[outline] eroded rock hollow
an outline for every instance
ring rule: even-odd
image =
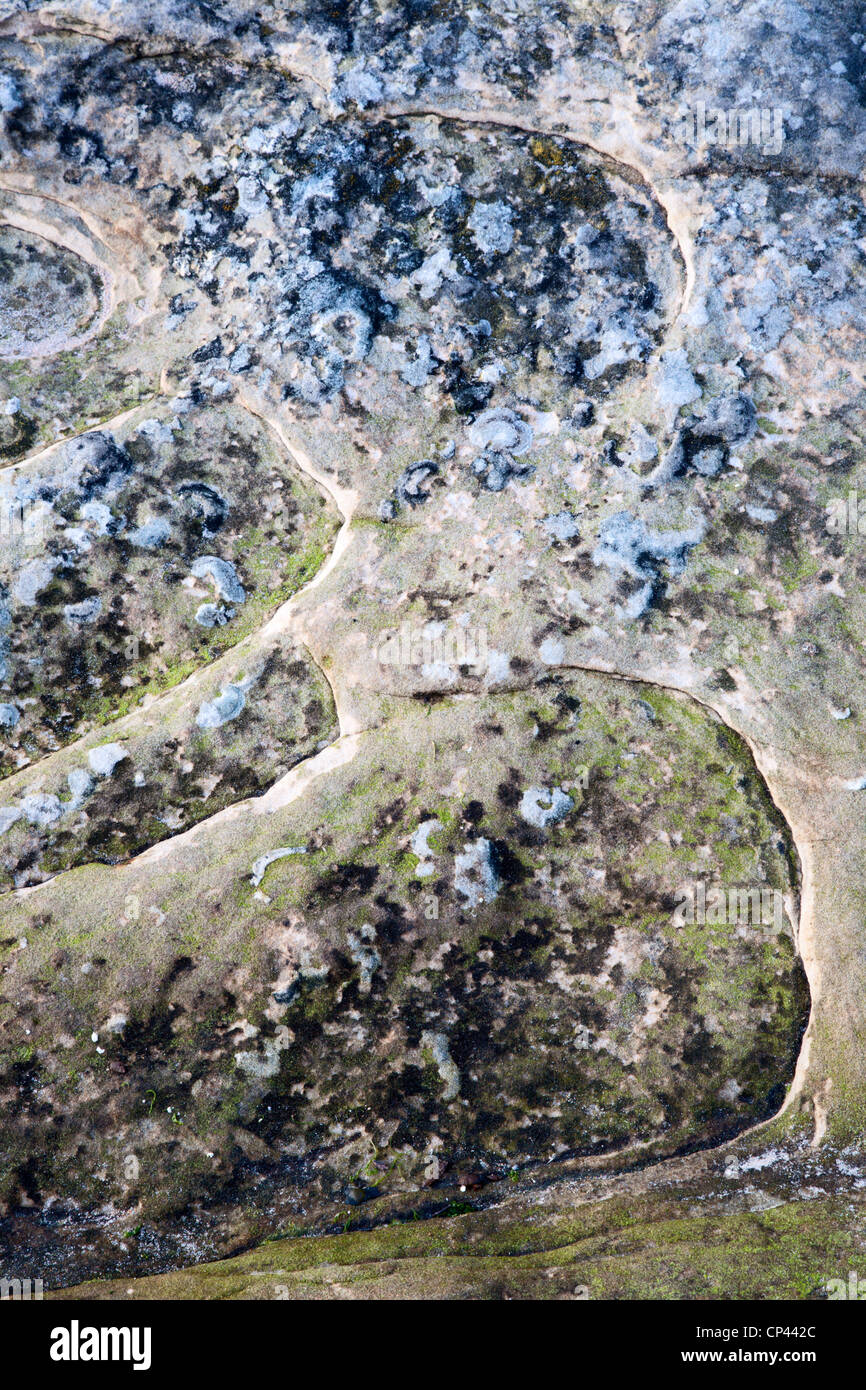
[[[864,615],[856,490],[864,469],[864,37],[850,5],[631,4],[340,5],[0,0],[0,1242],[10,1270],[38,1261],[52,1282],[191,1266],[276,1234],[340,1229],[471,1207],[624,1198],[645,1184],[740,1212],[757,1169],[794,1204],[811,1177],[833,1195],[866,1186],[862,1153],[866,969],[862,930]],[[736,118],[707,136],[708,107]]]

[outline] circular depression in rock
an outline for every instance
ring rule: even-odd
[[[97,319],[101,304],[101,283],[95,270],[73,252],[53,244],[38,235],[4,225],[0,229],[0,358],[42,356],[61,350],[87,333]]]
[[[343,1120],[382,1126],[394,1142],[424,1151],[435,1135],[448,1153],[519,1164],[564,1153],[599,1154],[644,1144],[666,1153],[718,1143],[779,1109],[792,1077],[810,1002],[793,935],[799,874],[795,848],[745,746],[711,714],[661,691],[590,679],[551,685],[534,695],[479,702],[474,711],[446,704],[422,715],[425,735],[436,742],[435,770],[399,781],[401,731],[353,772],[355,786],[388,785],[363,841],[362,791],[318,812],[318,824],[286,843],[313,843],[326,828],[332,842],[322,854],[271,869],[270,888],[314,930],[316,961],[325,974],[284,992],[284,1022],[301,1042],[285,1058],[262,1128],[317,1132],[334,1105]],[[290,1088],[306,1076],[317,1077],[317,1101],[300,1104]]]

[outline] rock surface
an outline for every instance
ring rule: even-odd
[[[657,1163],[646,1228],[708,1202],[726,1230],[746,1219],[719,1177],[778,1146],[780,1212],[792,1263],[810,1240],[807,1296],[855,1246],[838,1238],[842,1196],[858,1189],[866,1100],[862,892],[866,609],[857,490],[866,479],[866,42],[855,2],[617,4],[279,4],[0,0],[0,1097],[0,1248],[9,1273],[37,1253],[49,1284],[192,1265],[278,1233],[315,1231],[445,1211],[455,1198],[486,1206],[505,1246],[554,1190],[563,1232],[597,1193],[641,1205],[623,1167]],[[627,1271],[549,1281],[634,1297],[660,1288],[650,1256]],[[503,1282],[493,1247],[478,1293],[539,1292],[536,1263],[522,1285]],[[423,1273],[438,1222],[405,1289],[424,1297],[466,1287]],[[723,1259],[710,1296],[739,1296],[748,1283]],[[819,1239],[798,1209],[815,1186],[825,1198]],[[195,1296],[195,1275],[169,1275],[174,1296]]]

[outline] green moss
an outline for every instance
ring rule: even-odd
[[[419,1222],[410,1217],[376,1229],[302,1239],[279,1238],[233,1259],[149,1278],[89,1283],[47,1295],[56,1299],[127,1297],[126,1289],[134,1286],[136,1299],[271,1299],[283,1297],[335,1297],[351,1288],[354,1298],[577,1298],[690,1300],[699,1299],[808,1299],[831,1278],[847,1278],[848,1269],[861,1267],[866,1249],[863,1201],[825,1197],[806,1202],[788,1202],[758,1213],[717,1210],[702,1214],[684,1211],[676,1197],[657,1192],[654,1196],[585,1204],[571,1210],[547,1209],[543,1223],[527,1203],[507,1211],[477,1211],[453,1198],[444,1217]]]

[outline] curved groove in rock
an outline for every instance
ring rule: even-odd
[[[132,863],[148,862],[148,856],[163,857],[172,846],[188,844],[193,833],[238,814],[245,807],[257,815],[270,813],[293,801],[311,780],[354,757],[357,736],[363,731],[341,705],[338,691],[324,667],[318,662],[301,634],[296,632],[295,617],[298,602],[320,584],[339,562],[351,539],[350,520],[357,501],[356,494],[327,478],[300,449],[289,440],[278,421],[239,394],[238,403],[268,428],[305,476],[309,477],[333,504],[344,519],[331,552],[313,578],[280,606],[257,631],[244,640],[252,646],[284,634],[294,636],[304,649],[331,691],[337,719],[338,737],[321,753],[303,760],[258,797],[245,798],[198,822],[188,829],[165,839],[114,867],[126,867]],[[184,681],[150,703],[146,708],[149,719],[158,710],[161,702],[175,701],[186,693],[192,695],[195,687],[217,664],[219,658],[198,668]],[[96,733],[100,739],[134,720],[141,711],[140,706],[121,721],[100,726],[57,751],[65,758],[79,748],[85,750]],[[28,893],[75,870],[71,868],[62,870],[30,888],[14,890],[17,894]],[[36,775],[54,755],[49,753],[26,769]],[[120,421],[141,408],[137,406],[115,418]],[[238,651],[234,646],[225,655]]]
[[[810,1001],[809,1016],[802,1036],[796,1065],[783,1102],[773,1114],[750,1125],[731,1138],[700,1145],[701,1151],[721,1151],[776,1122],[804,1092],[817,1004],[820,996],[820,978],[814,955],[814,882],[811,846],[773,788],[763,761],[760,748],[726,720],[722,711],[708,701],[683,688],[610,669],[571,662],[558,669],[578,670],[640,686],[650,686],[685,700],[692,700],[715,716],[725,728],[736,735],[750,751],[756,773],[771,802],[786,823],[799,860],[801,874],[798,919],[794,925],[794,943],[808,981]],[[198,841],[210,826],[228,824],[245,814],[268,815],[284,808],[306,793],[316,780],[353,760],[367,731],[358,730],[342,735],[320,753],[299,763],[260,796],[240,801],[176,835],[162,841],[112,869],[123,871],[134,865],[162,864]],[[657,1141],[638,1141],[606,1154],[585,1157],[580,1162],[590,1170],[606,1170],[634,1154],[640,1166],[652,1167],[677,1161],[678,1155],[657,1156],[652,1153]],[[16,891],[16,896],[26,897],[44,887],[44,883]],[[820,1116],[816,1099],[816,1131],[820,1126]]]
[[[163,840],[125,861],[114,865],[99,865],[106,871],[123,872],[134,866],[147,865],[165,860],[184,850],[215,825],[227,824],[247,812],[257,816],[271,814],[294,802],[320,777],[351,761],[357,752],[363,731],[341,736],[321,752],[300,762],[258,797],[242,799],[185,830]],[[34,885],[14,890],[14,897],[24,899],[41,890],[47,885],[88,866],[76,865]]]
[[[136,311],[135,318],[139,323],[152,311],[159,272],[150,267],[145,283],[141,282],[122,256],[117,257],[118,265],[109,264],[114,258],[95,217],[77,204],[51,193],[35,189],[27,180],[11,178],[8,173],[0,177],[0,191],[16,201],[0,206],[0,225],[5,224],[38,237],[73,254],[90,266],[99,277],[102,287],[100,310],[87,332],[68,339],[62,347],[29,354],[24,360],[43,360],[61,351],[76,349],[97,338],[119,305],[144,301],[145,308]],[[85,229],[84,233],[69,226],[62,226],[48,214],[51,204],[63,209]]]
[[[423,105],[390,105],[379,108],[371,108],[362,113],[367,120],[395,119],[431,116],[465,125],[493,125],[523,132],[567,140],[621,165],[639,177],[653,199],[663,210],[682,262],[684,282],[680,307],[671,324],[690,307],[696,278],[691,235],[688,228],[688,215],[673,190],[663,193],[653,181],[647,165],[637,157],[637,151],[622,144],[616,144],[616,152],[586,134],[523,120],[516,114],[483,108],[474,111],[443,106]]]
[[[722,1149],[777,1121],[804,1093],[809,1064],[817,1007],[821,997],[820,971],[815,952],[815,882],[812,846],[814,837],[808,837],[774,785],[760,746],[745,733],[731,724],[722,709],[689,689],[655,680],[650,676],[626,673],[611,666],[569,661],[556,666],[558,671],[578,670],[640,686],[649,686],[669,694],[689,700],[707,710],[749,750],[756,774],[773,806],[785,822],[799,860],[800,878],[796,922],[792,921],[794,944],[804,969],[809,989],[809,1016],[803,1032],[794,1073],[781,1106],[771,1115],[746,1128],[733,1138],[705,1146],[712,1149]],[[395,696],[395,700],[409,700],[425,694],[440,695],[441,691],[432,688],[428,691],[420,689],[411,694]],[[652,1147],[652,1140],[617,1151],[618,1157]],[[820,1116],[819,1098],[811,1097],[816,1110],[816,1144],[819,1140]],[[520,687],[504,686],[497,687],[497,694],[507,694]],[[453,692],[473,699],[475,692]],[[611,1155],[602,1155],[598,1161],[602,1163]]]
[[[141,38],[100,27],[91,21],[74,21],[71,16],[55,15],[40,9],[32,13],[12,15],[0,22],[0,35],[11,35],[23,41],[35,39],[38,35],[53,36],[66,36],[75,39],[90,39],[109,47],[126,47],[133,50],[132,60],[145,59],[165,60],[176,56],[196,61],[202,57],[201,50],[190,43],[176,42],[161,44],[160,40],[149,43]],[[260,58],[249,58],[239,46],[232,46],[231,61],[245,68],[273,65],[279,72],[299,81],[308,81],[325,96],[330,96],[330,88],[314,71],[298,66],[294,66],[281,55],[275,55],[266,48],[262,49]],[[225,36],[220,42],[231,44],[230,36]]]
[[[156,392],[117,414],[88,425],[84,428],[62,435],[46,444],[42,445],[34,452],[7,464],[0,465],[0,473],[25,469],[31,464],[39,461],[47,454],[59,446],[68,444],[97,430],[110,430],[121,425],[140,410],[148,408],[156,401],[165,398],[162,392]]]
[[[749,736],[729,723],[722,709],[686,688],[666,685],[647,676],[637,676],[608,668],[570,662],[556,669],[584,670],[596,675],[608,675],[636,685],[647,685],[691,700],[709,711],[748,748],[757,774],[771,802],[785,822],[798,856],[801,874],[798,920],[794,934],[794,943],[803,966],[809,988],[810,1003],[809,1016],[802,1037],[795,1071],[783,1103],[775,1114],[742,1132],[746,1134],[758,1131],[782,1116],[803,1093],[808,1070],[817,1005],[820,1000],[820,973],[814,950],[815,914],[814,870],[810,841],[781,798],[778,787],[774,789],[762,750]]]
[[[571,662],[559,669],[576,669],[656,688],[690,699],[707,709],[748,746],[757,772],[771,801],[785,820],[798,855],[802,874],[800,909],[795,941],[810,987],[810,1013],[794,1074],[784,1101],[775,1115],[740,1133],[737,1139],[766,1126],[786,1111],[803,1091],[820,984],[814,953],[814,887],[811,848],[800,827],[780,802],[759,748],[752,740],[728,723],[720,708],[689,690],[605,667]],[[619,147],[616,155],[601,143],[572,130],[554,129],[494,110],[467,111],[459,108],[408,105],[373,108],[363,113],[366,120],[421,118],[431,116],[465,125],[491,125],[566,139],[624,166],[638,176],[665,214],[685,272],[679,315],[688,308],[696,280],[687,215],[674,191],[660,192],[634,151]],[[230,822],[245,813],[267,816],[301,797],[317,779],[353,760],[364,732],[346,713],[339,689],[320,665],[333,694],[339,725],[339,738],[320,753],[301,762],[260,796],[235,803],[183,832],[158,843],[117,868],[163,863],[208,832],[213,824]],[[282,445],[301,472],[315,482],[337,508],[344,520],[331,553],[312,580],[277,610],[255,636],[260,637],[291,631],[298,603],[327,579],[339,564],[350,543],[357,495],[320,471],[305,453],[293,444],[277,417],[239,392],[238,402],[252,415],[261,420]],[[201,678],[201,669],[188,678],[173,694]],[[43,884],[16,891],[22,897],[39,891]],[[650,1146],[640,1143],[618,1153],[636,1152]],[[727,1140],[713,1147],[722,1148],[734,1141]]]
[[[0,211],[0,227],[6,226],[35,237],[49,245],[61,248],[89,267],[99,280],[98,309],[91,322],[84,331],[65,337],[58,345],[52,341],[50,345],[28,344],[25,352],[16,347],[12,349],[0,349],[0,360],[37,362],[84,347],[102,332],[116,305],[114,278],[108,268],[95,257],[84,253],[84,238],[75,248],[69,243],[79,239],[70,237],[62,238],[51,225],[37,219],[6,209]]]

